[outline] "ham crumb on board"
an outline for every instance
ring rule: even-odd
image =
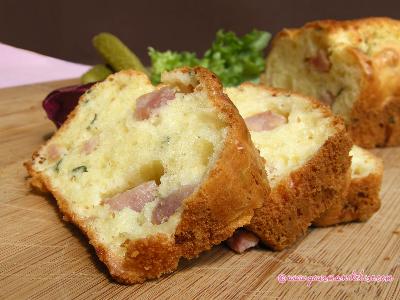
[[[242,253],[248,249],[257,246],[259,242],[259,238],[254,234],[246,230],[242,229],[239,229],[235,231],[235,232],[226,242],[227,245],[234,251],[238,253]]]
[[[245,118],[245,122],[249,130],[254,131],[266,131],[271,130],[277,127],[286,123],[287,119],[283,116],[275,113],[271,111],[264,111],[266,112],[259,113],[249,117]]]
[[[149,118],[153,112],[157,110],[157,108],[161,107],[171,100],[175,99],[175,91],[167,86],[155,91],[143,95],[138,98],[136,102],[135,118],[138,120],[144,120]]]
[[[166,221],[170,216],[174,214],[177,209],[181,206],[183,200],[192,194],[196,187],[195,185],[184,185],[180,189],[173,192],[169,195],[159,201],[157,205],[153,211],[152,218],[152,224],[160,224]]]
[[[155,181],[148,181],[136,187],[126,191],[104,201],[105,203],[110,205],[111,209],[119,211],[127,207],[137,212],[141,212],[144,207],[146,203],[151,202],[155,200],[157,196],[157,185]]]

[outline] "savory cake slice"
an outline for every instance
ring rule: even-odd
[[[266,60],[266,70],[261,82],[269,86],[287,89],[313,97],[331,106],[333,111],[344,118],[350,134],[353,140],[357,145],[367,148],[400,145],[400,21],[387,18],[368,18],[359,20],[345,21],[326,20],[311,22],[298,29],[285,29],[278,33],[273,41],[271,50]]]
[[[263,206],[256,210],[250,225],[245,227],[254,233],[269,247],[276,250],[280,250],[292,244],[301,236],[305,234],[312,221],[319,217],[325,210],[339,201],[343,201],[342,195],[349,179],[347,175],[350,167],[350,160],[349,152],[352,144],[347,134],[343,121],[339,117],[333,116],[329,109],[317,102],[296,94],[249,84],[244,84],[236,88],[227,88],[226,93],[239,110],[250,131],[253,143],[260,151],[261,156],[265,159],[265,167],[267,171],[271,188],[271,195],[266,194]],[[245,248],[244,243],[237,242],[230,239],[228,245],[240,245],[241,250]]]
[[[336,224],[354,221],[367,221],[380,207],[380,198],[379,194],[383,175],[383,161],[370,152],[357,146],[353,146],[350,155],[352,156],[351,173],[351,180],[349,188],[346,193],[344,202],[339,202],[321,215],[322,216],[312,223],[316,226],[328,226]]]
[[[110,76],[104,81],[95,85],[81,97],[78,105],[64,124],[46,144],[39,149],[27,165],[33,185],[52,192],[62,213],[85,233],[114,278],[123,283],[141,282],[175,270],[181,257],[190,258],[230,237],[236,228],[249,224],[255,208],[260,207],[269,187],[261,158],[251,142],[249,133],[237,110],[222,91],[222,87],[215,75],[203,68],[179,69],[163,75],[163,84],[157,87],[153,86],[144,74],[133,71],[123,71]]]

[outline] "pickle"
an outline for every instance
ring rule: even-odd
[[[114,71],[118,71],[128,69],[132,69],[144,72],[144,73],[149,74],[147,69],[143,65],[137,56],[119,39],[115,36],[109,33],[100,33],[94,37],[92,41],[94,46],[98,52],[102,57],[108,66],[109,65]]]
[[[107,78],[112,72],[107,66],[99,64],[94,66],[81,76],[81,83],[84,84],[90,83],[98,81],[101,81]]]

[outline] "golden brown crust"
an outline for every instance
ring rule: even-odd
[[[305,165],[293,172],[272,189],[270,196],[265,200],[262,208],[257,209],[251,222],[246,228],[253,232],[269,247],[275,250],[281,250],[291,245],[301,236],[305,234],[312,221],[317,218],[329,207],[343,201],[343,194],[349,180],[348,172],[351,162],[349,154],[352,144],[341,118],[333,116],[328,108],[317,101],[309,98],[307,99],[314,104],[314,108],[319,109],[327,116],[331,115],[336,133],[329,138],[318,151]],[[277,93],[295,94],[276,89],[271,89]]]
[[[312,21],[307,23],[302,27],[298,28],[285,28],[278,32],[272,43],[278,39],[283,36],[290,36],[298,34],[305,29],[324,30],[330,33],[335,32],[339,30],[356,30],[363,26],[376,26],[378,27],[382,25],[389,24],[393,26],[400,26],[400,21],[398,20],[386,17],[367,17],[369,18],[364,18],[349,20],[337,20],[329,19]]]
[[[313,21],[305,24],[304,26],[305,28],[322,29],[331,31],[342,30],[358,29],[362,26],[378,26],[386,24],[390,24],[394,26],[400,26],[400,21],[386,17],[367,17],[369,18],[364,18],[349,20],[337,20],[329,19]]]
[[[329,226],[342,223],[357,221],[367,221],[380,207],[380,198],[379,194],[383,175],[383,164],[379,159],[379,167],[372,173],[364,177],[352,179],[349,188],[344,197],[344,201],[329,209],[319,218],[313,222],[313,225],[320,227]]]
[[[29,184],[37,190],[44,193],[50,192],[48,190],[41,179],[40,178],[40,174],[39,174],[34,170],[32,165],[32,161],[28,161],[23,163],[24,166],[27,170],[30,176],[28,179]],[[33,158],[37,153],[36,151],[33,155]]]
[[[355,144],[365,148],[395,146],[400,144],[400,77],[397,75],[400,70],[400,48],[389,48],[394,51],[397,58],[395,65],[388,65],[388,62],[383,63],[380,57],[382,51],[370,57],[356,49],[348,49],[354,56],[362,73],[362,78],[360,83],[361,91],[358,98],[354,103],[350,115],[350,121],[347,126],[350,135]],[[383,76],[384,72],[389,74]],[[400,22],[398,24],[400,30]]]
[[[148,279],[155,278],[175,270],[181,257],[191,258],[219,243],[231,236],[236,228],[249,224],[253,215],[254,209],[261,206],[264,198],[269,192],[269,187],[262,160],[252,143],[246,127],[236,108],[222,91],[222,87],[214,74],[203,68],[190,69],[199,81],[201,88],[206,90],[210,99],[218,110],[225,116],[228,129],[224,147],[215,165],[196,192],[185,200],[181,221],[176,230],[174,238],[163,235],[152,236],[148,238],[124,242],[127,250],[125,259],[116,258],[96,240],[94,233],[85,226],[85,221],[77,218],[60,194],[51,185],[49,179],[33,171],[28,162],[28,172],[37,180],[43,183],[55,197],[62,213],[85,233],[96,250],[98,256],[107,266],[111,274],[117,281],[128,284],[142,282]],[[74,111],[67,121],[56,134],[60,133],[73,117]],[[187,68],[182,72],[188,72]]]
[[[352,107],[350,114],[350,119],[347,126],[350,135],[355,144],[365,148],[383,147],[400,145],[400,75],[400,48],[399,44],[388,44],[387,47],[383,47],[378,53],[367,54],[362,51],[355,45],[347,47],[346,51],[354,56],[357,65],[361,73],[360,88],[360,92]],[[355,35],[358,29],[369,26],[374,27],[378,33],[381,26],[388,25],[400,32],[400,21],[383,17],[376,17],[345,21],[325,20],[316,21],[305,24],[302,28],[294,29],[285,29],[278,33],[272,42],[273,48],[280,38],[287,36],[292,37],[302,33],[303,30],[311,29],[318,30],[323,30],[327,36],[340,30],[354,30],[354,40],[362,40],[361,36]]]
[[[367,148],[394,146],[400,145],[400,95],[394,97],[383,103],[379,94],[379,89],[372,86],[370,88],[366,89],[364,93],[367,96],[359,99],[365,99],[365,102],[358,101],[353,107],[351,114],[351,122],[348,126],[348,130],[355,144]],[[382,107],[377,107],[373,109],[367,107],[367,103],[374,102],[382,103]],[[400,79],[399,81],[399,88],[400,86]]]

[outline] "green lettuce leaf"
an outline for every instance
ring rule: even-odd
[[[150,47],[148,52],[152,63],[151,72],[151,79],[153,83],[160,83],[160,77],[162,72],[172,70],[178,67],[189,66],[195,66],[200,64],[198,59],[195,53],[185,52],[179,52],[181,53],[171,51],[159,52],[154,49]]]
[[[158,83],[162,72],[171,70],[177,67],[190,66],[190,67],[200,65],[208,68],[216,74],[225,86],[234,86],[248,80],[255,80],[263,71],[265,66],[264,57],[264,50],[272,36],[267,32],[255,30],[239,38],[234,32],[225,32],[221,30],[216,33],[216,38],[210,49],[205,52],[204,56],[200,59],[196,57],[195,53],[187,52],[175,52],[169,51],[163,52],[159,52],[149,47],[149,53],[152,64],[151,78],[154,83]]]

